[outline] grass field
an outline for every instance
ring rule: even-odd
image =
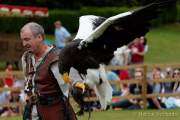
[[[147,34],[149,49],[148,53],[145,56],[145,63],[175,63],[180,62],[180,54],[179,50],[180,46],[180,24],[173,24],[169,25],[166,25],[152,30]]]
[[[180,109],[175,109],[173,110],[130,110],[118,110],[114,111],[110,110],[111,111],[96,112],[92,112],[91,115],[91,119],[89,120],[180,120]],[[23,118],[19,117],[12,117],[8,118],[0,118],[0,120],[20,120]],[[87,112],[84,116],[78,117],[78,120],[88,120],[88,114]]]

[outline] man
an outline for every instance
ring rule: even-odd
[[[67,40],[71,37],[70,33],[66,30],[67,29],[63,27],[61,23],[61,21],[57,21],[54,23],[55,29],[55,43],[58,48],[63,48],[65,45],[66,40]]]
[[[68,101],[69,85],[63,78],[59,72],[58,64],[60,49],[48,46],[43,42],[44,40],[45,32],[44,34],[44,29],[39,24],[32,22],[30,22],[23,26],[20,32],[20,37],[22,41],[23,45],[23,46],[26,50],[22,57],[22,64],[26,82],[25,83],[25,92],[27,95],[26,100],[27,104],[26,104],[24,113],[23,118],[25,120],[75,120],[77,119],[71,106]]]

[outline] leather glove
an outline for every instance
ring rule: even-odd
[[[76,87],[82,90],[83,94],[85,92],[85,88],[86,88],[85,84],[82,82],[77,82],[76,84],[75,82],[75,87]]]

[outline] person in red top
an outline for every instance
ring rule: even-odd
[[[120,69],[119,76],[120,80],[128,80],[129,78],[129,74],[128,70],[124,69],[122,69],[121,71]],[[120,95],[122,96],[127,95],[129,90],[129,88],[128,84],[124,83],[122,84],[120,84],[122,94]]]
[[[10,64],[7,64],[7,66],[5,70],[5,80],[4,78],[5,87],[12,87],[14,82],[13,69],[13,68],[12,64],[8,63]]]
[[[144,45],[140,43],[140,39],[138,38],[136,38],[131,45],[129,45],[130,50],[131,48],[131,63],[134,64],[140,64],[144,62]]]

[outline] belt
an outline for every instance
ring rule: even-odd
[[[36,102],[40,105],[51,105],[56,102],[61,100],[60,97],[56,97],[44,96],[38,96],[38,101]]]

